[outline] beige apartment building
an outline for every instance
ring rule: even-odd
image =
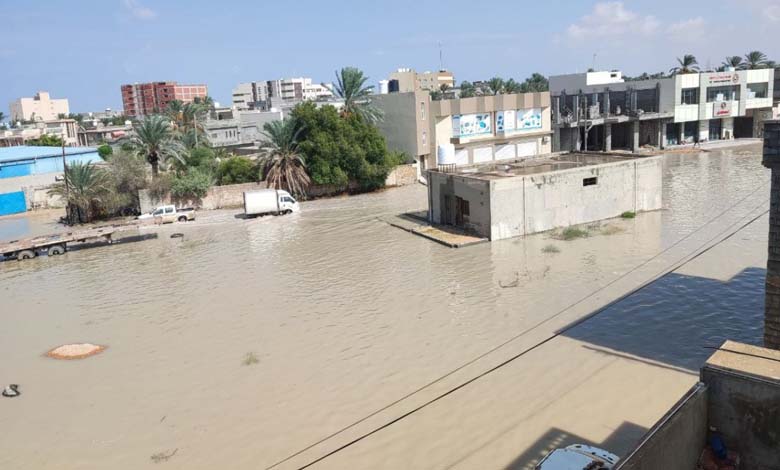
[[[550,96],[548,92],[483,96],[462,99],[432,100],[428,91],[417,90],[409,93],[392,93],[385,95],[375,95],[371,100],[384,112],[384,119],[377,125],[387,141],[388,149],[404,152],[418,164],[420,174],[427,169],[435,168],[441,164],[461,166],[504,160],[522,159],[550,154],[552,150],[552,136]]]
[[[413,92],[417,90],[427,90],[429,91],[440,90],[442,85],[446,85],[449,88],[453,88],[455,84],[454,76],[451,72],[444,70],[433,72],[418,73],[412,69],[408,68],[401,68],[390,74],[388,85],[388,91],[391,93],[402,93]]]
[[[61,114],[69,115],[69,104],[67,99],[52,99],[47,91],[40,91],[33,97],[22,97],[10,103],[10,116],[13,121],[50,121],[57,120]]]

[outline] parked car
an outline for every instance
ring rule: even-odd
[[[282,190],[268,189],[254,191],[244,192],[244,208],[246,216],[254,216],[268,214],[282,215],[300,211],[299,203],[286,191]]]
[[[154,219],[156,223],[162,223],[185,222],[195,220],[195,212],[193,208],[181,208],[177,209],[174,205],[163,205],[156,208],[151,212],[138,217],[139,220],[145,220]]]
[[[613,469],[619,458],[615,455],[605,450],[590,446],[579,444],[575,444],[562,449],[556,449],[547,454],[534,469],[539,470],[609,470]]]

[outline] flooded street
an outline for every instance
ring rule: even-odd
[[[664,157],[664,210],[591,226],[589,238],[561,242],[543,234],[452,250],[388,225],[402,212],[426,209],[426,189],[420,186],[304,203],[301,214],[246,220],[235,217],[239,210],[200,213],[197,222],[140,230],[149,240],[72,251],[60,258],[0,263],[0,384],[19,383],[22,397],[0,400],[0,467],[20,469],[174,468],[295,469],[316,462],[312,468],[530,468],[546,449],[571,442],[590,442],[623,454],[697,379],[698,367],[725,337],[757,345],[761,337],[766,244],[769,173],[761,166],[760,145],[726,150]],[[51,348],[77,341],[108,346],[104,353],[81,361],[57,361],[43,356]],[[48,220],[0,219],[0,240],[48,228]],[[686,264],[694,256],[756,218],[755,222]],[[500,367],[452,393],[447,392],[506,362]],[[577,322],[605,306],[593,319]]]

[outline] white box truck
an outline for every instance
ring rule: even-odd
[[[269,214],[281,215],[300,211],[299,203],[286,191],[282,190],[268,189],[262,190],[243,192],[245,216],[255,216]]]

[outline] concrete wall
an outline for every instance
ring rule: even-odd
[[[701,379],[708,387],[709,403],[708,407],[709,425],[715,427],[722,435],[727,445],[741,454],[742,468],[754,470],[780,470],[780,351],[776,351],[727,341],[707,362],[701,370]]]
[[[629,470],[694,469],[707,438],[707,387],[703,384],[699,383],[692,388],[644,437],[636,449],[620,460],[615,470]]]
[[[402,186],[414,184],[417,182],[418,174],[418,164],[406,164],[404,165],[400,165],[391,171],[386,180],[385,185],[389,187]]]
[[[432,135],[429,130],[427,122],[430,118],[430,98],[427,92],[394,93],[373,96],[372,101],[382,112],[384,117],[376,126],[385,138],[389,150],[402,152],[406,154],[410,162],[430,153]],[[423,132],[426,134],[423,142]]]
[[[627,211],[639,212],[660,209],[662,205],[662,162],[659,156],[622,162],[591,166],[500,180],[492,180],[491,185],[491,240],[495,240],[535,233],[568,226],[616,217]],[[599,178],[596,185],[583,186],[583,179],[593,177]]]
[[[469,202],[470,210],[469,216],[464,216],[464,227],[484,237],[489,237],[491,224],[490,191],[490,186],[489,182],[457,175],[438,172],[428,172],[429,203],[431,223],[454,225],[455,212],[455,195]],[[449,216],[450,220],[446,220],[447,214],[445,206],[448,200],[450,205]]]

